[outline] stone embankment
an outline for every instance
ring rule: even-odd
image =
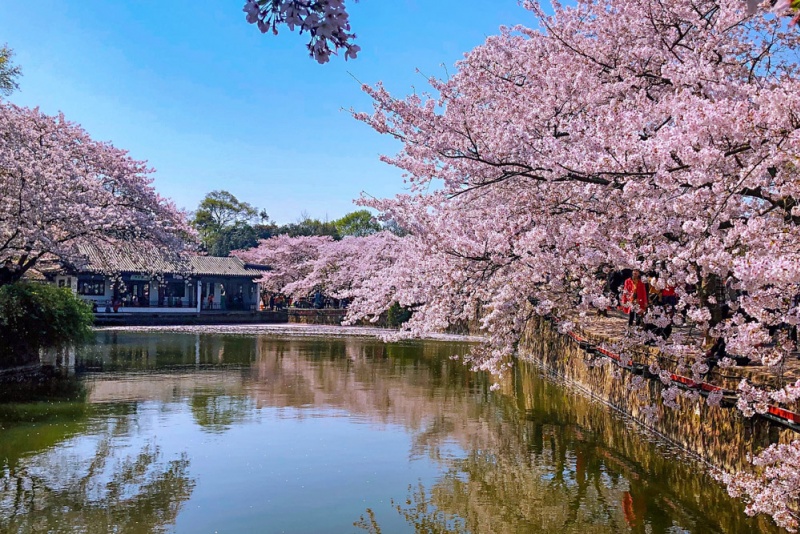
[[[197,325],[236,324],[261,324],[284,323],[288,322],[287,310],[267,311],[254,312],[246,311],[204,311],[200,313],[169,314],[127,313],[100,313],[95,315],[95,326],[126,326]]]
[[[755,453],[772,443],[789,441],[798,437],[796,430],[800,428],[791,418],[797,414],[793,407],[772,407],[776,414],[760,417],[746,418],[734,407],[736,386],[744,376],[758,384],[778,385],[793,377],[798,366],[794,361],[778,372],[761,367],[737,367],[713,371],[703,384],[678,374],[677,362],[651,347],[638,347],[622,352],[614,348],[625,335],[625,320],[617,317],[598,318],[590,326],[560,334],[553,322],[540,318],[531,319],[520,345],[520,357],[538,364],[547,372],[562,378],[585,392],[617,409],[684,449],[716,467],[728,470],[749,469],[748,454]],[[678,408],[665,407],[661,393],[668,388],[657,376],[650,375],[649,368],[654,361],[671,375],[672,383],[685,390],[698,392],[699,400],[678,397]],[[703,398],[718,387],[725,393],[721,407],[709,406]],[[656,411],[655,417],[647,417],[653,406]]]
[[[288,323],[332,325],[340,325],[344,319],[347,309],[329,308],[322,309],[304,308],[290,308],[288,312]]]
[[[331,325],[340,325],[346,314],[346,309],[324,309],[291,308],[272,311],[244,312],[230,311],[177,314],[115,313],[105,313],[95,314],[95,326],[164,326],[195,325],[250,324],[274,324],[289,323]]]

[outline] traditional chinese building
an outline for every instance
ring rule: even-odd
[[[260,298],[257,280],[267,267],[247,264],[235,257],[216,257],[189,255],[181,255],[126,243],[112,245],[83,245],[81,251],[88,261],[78,268],[64,269],[54,276],[54,282],[62,287],[70,287],[80,298],[94,303],[98,312],[155,313],[195,313],[232,310],[254,311],[259,309]]]

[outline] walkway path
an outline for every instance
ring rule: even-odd
[[[743,377],[758,385],[779,388],[800,379],[800,359],[793,357],[786,360],[781,368],[771,368],[757,363],[723,369],[715,368],[705,380],[710,383],[728,389],[734,389]],[[614,344],[627,337],[627,316],[620,312],[612,311],[608,317],[596,316],[583,321],[584,326],[576,331],[595,345]],[[627,351],[633,360],[639,363],[649,363],[656,359],[663,368],[673,371],[677,365],[677,358],[669,356],[653,348],[639,346]],[[698,337],[703,334],[692,328],[683,327],[674,329],[670,341],[685,341],[687,337]],[[687,360],[690,365],[697,353],[689,353]]]

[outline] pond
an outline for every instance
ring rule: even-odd
[[[442,533],[773,532],[769,522],[745,517],[742,505],[732,499],[694,462],[611,410],[541,376],[536,366],[520,364],[495,393],[489,376],[470,372],[452,357],[468,349],[462,341],[421,341],[386,344],[368,337],[302,337],[274,334],[108,331],[99,331],[94,345],[80,350],[74,365],[77,394],[57,400],[0,404],[0,532],[359,533],[438,532]]]

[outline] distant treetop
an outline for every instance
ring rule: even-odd
[[[0,95],[7,96],[19,88],[17,80],[22,74],[21,68],[13,64],[12,61],[14,54],[13,50],[6,44],[0,47]]]

